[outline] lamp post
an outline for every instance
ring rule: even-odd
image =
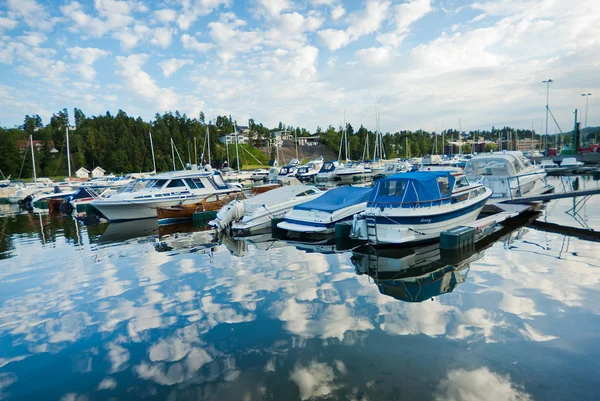
[[[545,155],[547,158],[548,154],[548,123],[549,103],[549,87],[551,82],[552,84],[553,80],[552,79],[548,79],[548,80],[541,81],[547,85],[547,91],[546,112],[546,119],[545,140]]]
[[[586,110],[584,128],[584,132],[586,131],[587,127],[587,118],[588,112],[589,96],[593,95],[590,93],[586,93],[588,94],[581,94],[581,96],[585,96],[586,98]],[[595,143],[597,143],[597,133],[595,136]]]

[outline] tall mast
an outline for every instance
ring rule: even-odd
[[[194,137],[194,156],[195,154],[194,160],[194,164],[198,165],[197,164],[197,160],[198,162],[197,155],[197,139],[195,135]]]
[[[240,171],[240,167],[239,154],[238,147],[239,139],[237,130],[237,126],[234,122],[234,127],[236,142],[236,152],[237,168],[238,172]]]
[[[37,181],[36,171],[35,160],[34,149],[32,135],[30,135],[30,140],[32,157],[33,171],[34,179],[34,183],[38,182]]]
[[[461,121],[459,117],[459,130],[458,139],[460,144],[459,149],[459,154],[462,155],[462,136],[463,138],[462,131]]]
[[[66,131],[66,143],[67,159],[68,169],[68,173],[69,179],[71,176],[71,169],[70,158],[69,139],[69,129],[68,125],[65,127]]]
[[[346,128],[347,128],[345,108],[344,110],[344,129],[345,147],[345,157],[347,161],[348,159],[348,143],[347,132]]]
[[[174,156],[175,156],[174,151],[174,143],[172,138],[170,139],[171,141],[172,155],[173,171],[176,171],[175,159]]]
[[[151,132],[149,132],[149,136],[151,148],[152,157],[153,167],[153,172],[156,173],[156,170],[155,157],[153,145],[152,136]]]
[[[210,149],[210,131],[208,126],[207,129],[207,136],[206,140],[207,144],[208,162],[208,164],[212,166],[211,164]],[[216,129],[216,126],[215,127]]]
[[[297,132],[298,131],[294,130],[295,143],[296,159],[297,160],[299,160],[298,151],[298,147]]]

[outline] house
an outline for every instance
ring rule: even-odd
[[[249,135],[250,131],[249,127],[247,126],[239,126],[238,124],[237,129],[238,133],[246,135],[246,136]]]
[[[75,172],[75,176],[80,179],[88,179],[89,177],[90,171],[83,167],[81,167]]]
[[[94,168],[91,173],[92,178],[102,177],[104,176],[106,171],[100,167],[99,166],[95,168]]]
[[[18,141],[17,144],[21,153],[25,151],[25,150],[29,151],[30,147],[30,145],[29,141]],[[45,142],[41,140],[33,140],[33,145],[34,149],[38,152],[42,150],[45,145]],[[58,151],[55,147],[54,141],[49,141],[48,145],[50,149],[50,154],[54,154],[58,153]]]
[[[228,134],[220,136],[219,139],[220,142],[227,145],[236,143],[236,134],[231,133],[233,134]],[[243,134],[237,134],[237,140],[239,144],[245,144],[249,143],[249,139],[247,135]]]

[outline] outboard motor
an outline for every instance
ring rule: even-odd
[[[229,228],[231,223],[240,219],[244,215],[245,209],[245,204],[243,200],[236,200],[222,207],[218,212],[215,219],[210,221],[208,224],[212,227],[214,227],[217,231],[221,231]]]

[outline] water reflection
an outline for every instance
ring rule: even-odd
[[[568,382],[594,383],[597,360],[600,279],[596,258],[598,244],[528,228],[529,220],[519,220],[480,243],[470,254],[445,254],[434,245],[374,255],[363,247],[350,252],[337,242],[301,243],[278,241],[269,234],[239,239],[213,237],[212,232],[190,227],[165,232],[151,224],[123,226],[78,226],[66,217],[40,216],[19,215],[0,219],[9,234],[2,237],[4,259],[0,271],[0,393],[12,399],[99,399],[308,399],[325,398],[350,400],[405,399],[583,399],[595,396],[594,385],[571,387]],[[549,219],[561,220],[546,209]]]

